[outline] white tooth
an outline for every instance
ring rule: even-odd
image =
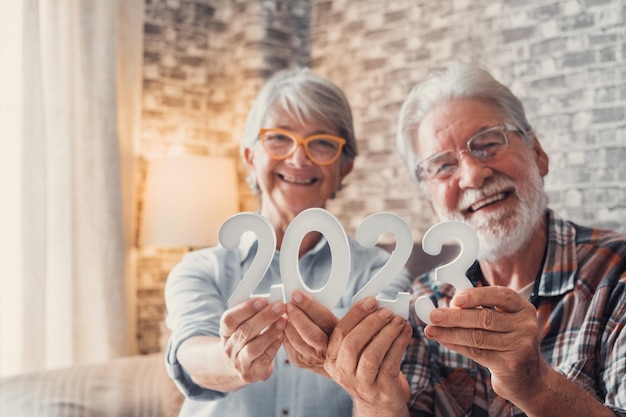
[[[303,179],[292,177],[283,176],[284,179],[289,182],[306,185],[312,183],[312,179]]]
[[[504,193],[499,193],[485,200],[483,200],[469,207],[473,210],[471,211],[476,211],[481,208],[489,204],[502,199],[504,198]]]

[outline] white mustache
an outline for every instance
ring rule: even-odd
[[[466,210],[474,204],[488,197],[511,189],[516,190],[516,185],[512,180],[505,176],[501,175],[496,175],[488,179],[488,182],[479,189],[468,189],[464,190],[456,209],[461,212]]]

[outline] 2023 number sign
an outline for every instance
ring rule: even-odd
[[[347,235],[339,221],[329,211],[319,208],[311,208],[300,213],[288,226],[283,237],[279,262],[282,283],[272,286],[269,294],[253,294],[269,267],[276,247],[276,237],[274,229],[267,219],[256,213],[247,212],[235,214],[224,222],[219,233],[220,244],[227,249],[235,249],[239,244],[242,234],[251,231],[256,235],[258,242],[258,251],[249,268],[231,296],[228,303],[230,308],[252,297],[266,297],[270,302],[280,300],[289,301],[293,291],[297,289],[307,292],[320,303],[330,309],[336,305],[347,287],[350,271],[350,253]],[[388,307],[396,314],[408,319],[410,295],[406,292],[399,292],[394,300],[384,299],[380,294],[385,288],[401,271],[410,256],[413,246],[412,232],[406,222],[395,214],[383,212],[374,214],[363,220],[357,229],[356,240],[365,247],[373,247],[383,233],[393,233],[396,243],[395,248],[387,262],[352,298],[352,304],[368,296],[376,297],[381,307]],[[473,286],[463,273],[473,262],[478,252],[478,240],[474,231],[465,224],[456,222],[443,222],[432,227],[424,236],[422,244],[425,252],[432,255],[438,255],[446,238],[456,238],[461,244],[461,251],[454,261],[435,269],[435,278],[453,284],[458,290]],[[301,277],[298,262],[298,254],[301,241],[311,231],[321,232],[329,243],[333,259],[330,274],[325,285],[317,289],[310,289]],[[427,297],[420,297],[415,304],[415,311],[422,320],[429,323],[428,315],[435,307]]]

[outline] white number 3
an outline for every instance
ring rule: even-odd
[[[459,255],[452,261],[435,269],[435,279],[452,285],[459,291],[473,287],[472,283],[465,275],[466,270],[472,265],[477,256],[479,248],[478,238],[475,231],[469,226],[463,223],[459,222],[448,221],[437,224],[432,227],[425,233],[422,243],[423,249],[426,253],[434,256],[440,253],[445,240],[452,237],[456,238],[461,244],[461,249]],[[427,324],[432,324],[429,318],[430,312],[436,308],[429,297],[423,296],[417,299],[414,306],[414,309],[418,317]]]

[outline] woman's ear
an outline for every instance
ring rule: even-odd
[[[340,177],[341,181],[352,171],[354,164],[354,160],[347,162],[341,164],[340,169]]]
[[[246,168],[247,173],[246,180],[249,186],[252,191],[257,192],[259,188],[256,178],[254,166],[254,152],[249,148],[244,148],[243,158],[244,164]]]
[[[253,169],[254,165],[253,166],[254,153],[252,152],[250,148],[246,147],[243,152],[243,156],[244,164],[247,170],[250,171]]]

